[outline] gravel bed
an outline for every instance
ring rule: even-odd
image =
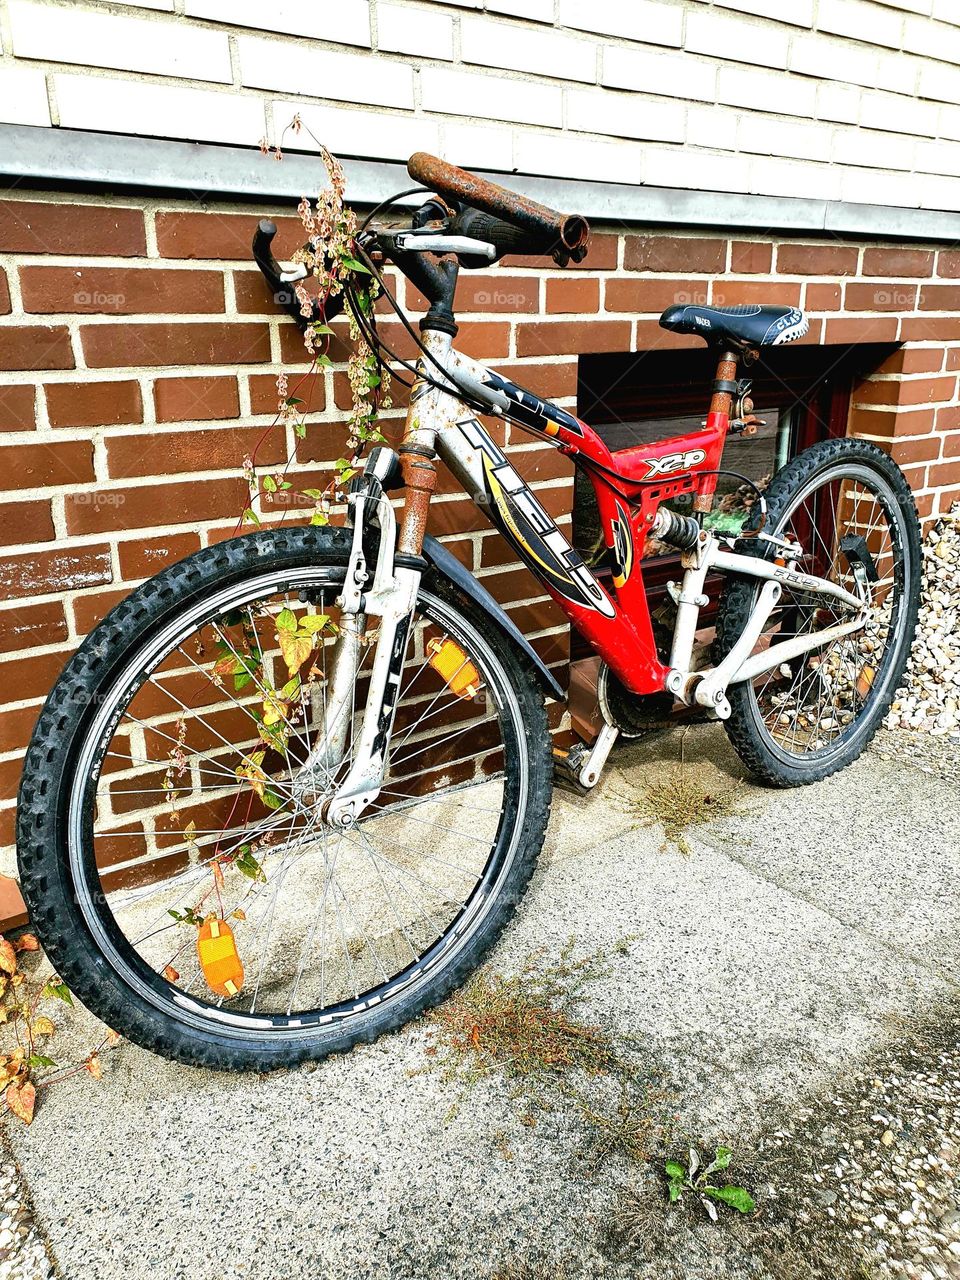
[[[35,1224],[31,1202],[21,1171],[11,1157],[5,1135],[0,1151],[0,1280],[52,1280],[57,1274],[46,1245]]]
[[[868,1280],[958,1280],[960,1270],[960,1009],[956,1008],[924,1026],[907,1025],[894,1031],[895,1039],[861,1071],[851,1077],[845,1088],[794,1114],[759,1142],[752,1164],[763,1212],[752,1229],[745,1223],[744,1247],[763,1256],[773,1274],[799,1280]]]
[[[906,673],[904,687],[898,691],[887,718],[888,727],[921,730],[937,736],[944,735],[954,744],[960,744],[960,502],[932,526],[924,539],[921,596],[917,631]]]

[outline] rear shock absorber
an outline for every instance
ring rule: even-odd
[[[650,530],[650,535],[681,550],[689,550],[696,546],[699,540],[701,528],[695,517],[681,515],[662,507],[658,510]]]

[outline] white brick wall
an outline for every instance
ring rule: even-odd
[[[960,0],[610,0],[270,0],[0,0],[0,124],[36,124],[256,146],[262,135],[277,139],[295,113],[341,154],[397,160],[416,149],[436,150],[459,163],[509,172],[774,195],[800,195],[927,208],[960,209]],[[286,136],[286,147],[314,145]]]
[[[183,23],[163,23],[145,18],[94,11],[63,5],[53,17],[49,6],[20,0],[8,0],[13,53],[17,57],[149,73],[192,80],[229,82],[232,78],[228,37],[225,33]]]

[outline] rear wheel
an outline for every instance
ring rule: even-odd
[[[490,620],[446,581],[426,575],[416,609],[383,791],[352,830],[331,830],[323,820],[324,804],[348,768],[360,723],[378,621],[369,617],[353,705],[347,709],[343,749],[306,794],[295,785],[300,763],[334,717],[327,700],[348,541],[341,530],[293,529],[252,535],[200,552],[144,584],[110,614],[73,657],[47,701],[26,758],[20,798],[18,838],[24,894],[41,940],[64,981],[103,1021],[144,1046],[186,1062],[231,1069],[262,1069],[325,1056],[404,1024],[462,982],[500,934],[529,880],[549,813],[551,753],[543,699],[531,669]]]
[[[750,771],[774,786],[792,786],[815,782],[853,762],[866,747],[886,713],[904,671],[916,626],[920,586],[920,538],[915,504],[903,474],[886,454],[867,442],[845,439],[822,442],[806,451],[778,473],[767,492],[768,514],[766,530],[780,536],[792,535],[806,550],[798,570],[824,577],[857,594],[854,564],[839,544],[845,536],[859,540],[845,544],[876,576],[864,627],[754,679],[728,688],[731,714],[725,724],[730,740]],[[754,652],[792,636],[808,635],[856,618],[858,610],[784,585],[783,593]],[[755,579],[729,577],[719,611],[716,645],[717,660],[728,652],[742,632],[753,609],[760,586]],[[757,555],[758,543],[747,540],[742,550]]]

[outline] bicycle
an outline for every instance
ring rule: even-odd
[[[407,1023],[464,982],[498,938],[529,883],[550,813],[554,765],[544,699],[564,697],[553,673],[479,581],[425,531],[440,459],[602,658],[599,691],[605,726],[594,745],[569,754],[559,766],[583,790],[594,788],[615,739],[640,733],[653,707],[678,704],[723,724],[748,769],[774,787],[811,783],[853,762],[875,733],[903,672],[917,618],[920,554],[917,512],[902,473],[878,447],[850,438],[818,443],[785,466],[755,502],[756,527],[725,535],[708,526],[726,438],[756,424],[740,363],[804,334],[807,322],[795,307],[675,305],[660,320],[667,329],[702,335],[718,355],[706,424],[692,433],[612,454],[588,424],[455,350],[454,294],[459,270],[488,265],[507,253],[544,254],[562,266],[586,254],[589,227],[427,155],[412,156],[408,171],[428,198],[399,229],[371,219],[356,240],[357,261],[375,276],[390,261],[428,298],[415,366],[380,354],[414,376],[402,445],[375,447],[350,487],[346,526],[263,529],[199,551],[140,586],[86,638],[45,703],[25,760],[17,818],[21,882],[33,922],[59,975],[98,1016],[133,1041],[183,1062],[229,1069],[265,1069],[341,1051]],[[479,413],[505,418],[586,469],[596,494],[613,581],[609,590],[576,551],[478,419]],[[653,630],[640,565],[649,537],[678,551],[683,568],[669,653]],[[283,270],[270,253],[274,224],[260,223],[253,252],[278,301],[307,324],[290,286],[306,269]],[[712,665],[693,662],[694,638],[712,574],[722,576]],[[366,336],[377,344],[370,316],[356,316]],[[404,488],[400,518],[389,495]]]

